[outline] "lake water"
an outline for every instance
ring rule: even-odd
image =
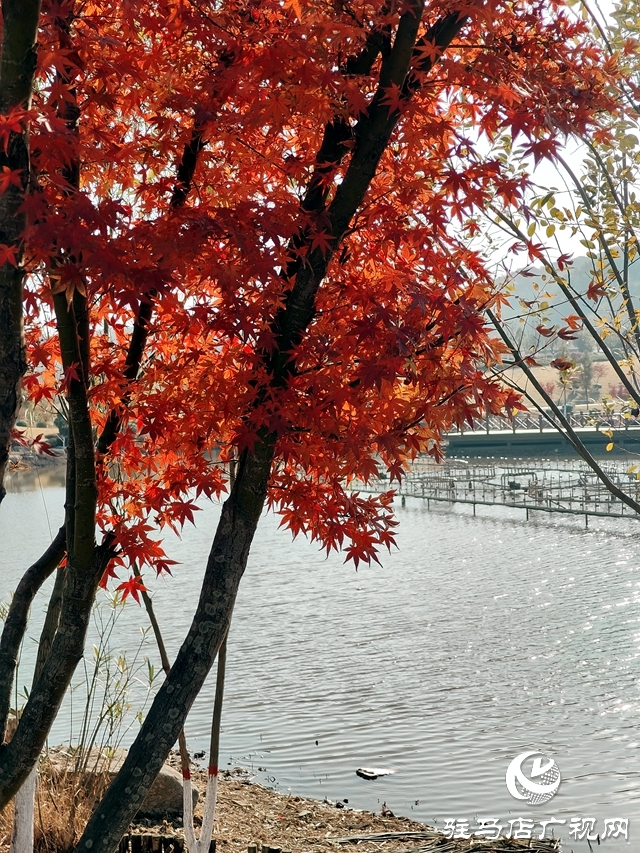
[[[629,849],[640,837],[640,536],[631,522],[593,521],[589,530],[567,518],[524,521],[522,511],[484,507],[474,518],[468,508],[428,510],[420,500],[409,500],[399,511],[398,549],[382,558],[383,565],[355,568],[280,529],[273,514],[263,517],[241,588],[230,635],[221,763],[250,767],[262,783],[316,798],[349,799],[349,806],[379,810],[383,801],[393,812],[442,826],[447,819],[467,820],[472,829],[477,818],[498,817],[503,825],[519,817],[540,821],[557,818],[556,835],[568,839],[566,849],[587,850],[587,841],[570,838],[571,818],[594,818],[601,834],[607,818],[629,818],[629,844],[607,838],[603,850]],[[43,551],[61,520],[62,489],[54,484],[59,472],[15,478],[0,511],[0,600],[6,600],[20,573]],[[174,654],[187,629],[220,507],[210,504],[198,515],[198,526],[168,544],[169,555],[180,561],[172,578],[148,581],[167,643]],[[505,768],[518,753],[536,749],[555,759],[563,775],[559,793],[549,802],[533,808],[512,799],[505,785]],[[211,679],[188,719],[187,736],[192,750],[207,748],[214,683]],[[147,615],[135,603],[126,606],[111,638],[114,649],[135,647]],[[69,740],[71,710],[68,704],[56,723],[50,742]],[[370,766],[394,768],[395,774],[372,781],[358,779],[355,769]],[[34,643],[26,642],[19,684],[26,683]],[[44,595],[34,608],[30,637],[37,636]],[[158,661],[151,639],[144,653]],[[77,727],[80,699],[77,691],[74,711]]]

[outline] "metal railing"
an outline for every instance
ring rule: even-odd
[[[545,416],[533,413],[520,413],[510,418],[493,415],[489,415],[475,423],[473,427],[465,426],[452,428],[448,434],[486,433],[511,431],[515,432],[524,430],[541,432],[556,430],[555,424],[560,425],[555,416],[551,414]],[[620,412],[605,413],[597,412],[572,412],[565,415],[570,426],[577,429],[588,428],[601,430],[627,430],[631,427],[640,427],[640,419]]]

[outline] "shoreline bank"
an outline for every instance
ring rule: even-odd
[[[432,850],[440,853],[493,853],[514,853],[526,850],[535,853],[553,853],[560,849],[559,841],[552,839],[506,839],[489,840],[477,836],[467,839],[451,838],[440,829],[394,814],[383,805],[379,814],[350,807],[347,800],[334,802],[315,800],[292,793],[282,793],[265,787],[247,777],[238,776],[239,767],[232,774],[222,773],[219,782],[216,816],[213,837],[216,843],[216,853],[245,853],[254,845],[258,853],[337,853],[425,853]],[[132,834],[167,834],[171,831],[183,839],[182,821],[154,823],[148,819],[132,827]],[[192,780],[201,795],[195,810],[196,829],[199,829],[206,783],[206,772],[198,770],[192,772]]]
[[[212,849],[217,853],[357,853],[507,853],[558,853],[561,844],[556,839],[484,838],[476,835],[469,838],[451,838],[452,834],[392,813],[383,805],[380,814],[352,808],[346,800],[336,802],[315,800],[291,793],[282,793],[255,783],[241,767],[220,774]],[[182,817],[162,819],[144,818],[134,821],[120,846],[120,850],[141,853],[147,850],[163,853],[186,853]],[[82,826],[77,826],[73,841],[67,834],[66,843],[60,843],[60,827],[53,827],[56,820],[64,825],[65,817],[60,797],[53,817],[40,807],[48,801],[54,802],[45,772],[37,795],[35,817],[35,853],[72,850]],[[194,813],[196,833],[200,831],[207,773],[200,769],[193,769],[191,781],[200,794]],[[12,810],[9,806],[0,817],[0,853],[9,851]],[[176,755],[167,762],[174,767],[180,764]]]

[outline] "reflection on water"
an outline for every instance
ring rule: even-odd
[[[571,817],[596,818],[601,832],[605,818],[629,817],[631,839],[640,836],[640,541],[629,524],[603,520],[604,529],[586,531],[572,520],[524,522],[519,511],[490,507],[475,519],[466,508],[430,511],[419,501],[410,499],[399,509],[399,549],[384,557],[382,566],[362,567],[356,572],[339,557],[326,558],[303,538],[293,543],[271,515],[263,518],[236,607],[229,645],[228,682],[222,748],[229,762],[267,769],[258,776],[311,797],[348,798],[351,806],[378,809],[383,801],[395,812],[428,821],[479,817],[566,819],[557,834],[567,838]],[[170,556],[180,561],[172,578],[149,581],[169,648],[174,654],[188,627],[219,508],[210,505],[198,517],[198,528],[169,543]],[[3,543],[0,595],[4,600],[20,572],[50,538],[41,509],[45,500],[54,530],[62,517],[60,488],[10,494],[0,510],[0,539]],[[509,797],[504,780],[507,764],[520,752],[537,748],[555,757],[564,778],[556,798],[533,809]],[[214,687],[210,681],[189,717],[187,732],[193,750],[207,748]],[[146,616],[135,604],[127,606],[118,627],[120,643],[133,647]],[[367,783],[354,775],[359,766],[396,768],[396,774]],[[69,705],[53,731],[52,740],[69,738]],[[623,849],[619,843],[607,841],[607,850]],[[32,644],[25,649],[24,659],[34,656]],[[577,853],[587,843],[570,841]]]
[[[62,465],[56,465],[37,468],[10,470],[5,477],[5,487],[8,493],[32,492],[41,488],[47,488],[64,485],[66,467]]]

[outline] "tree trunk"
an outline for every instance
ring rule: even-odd
[[[13,252],[13,260],[5,260],[0,267],[0,504],[5,494],[4,479],[13,432],[20,405],[20,381],[26,367],[22,314],[22,303],[24,272],[22,268],[22,236],[26,223],[26,216],[19,208],[28,185],[30,168],[29,161],[28,133],[25,125],[20,133],[11,132],[6,151],[0,151],[0,170],[6,168],[19,171],[20,187],[13,184],[0,196],[0,247]],[[0,67],[0,113],[7,114],[13,108],[29,105],[36,62],[35,46],[40,9],[40,0],[2,0],[3,28]]]
[[[9,712],[12,687],[20,645],[25,634],[30,606],[38,590],[60,563],[65,552],[65,529],[61,528],[43,556],[26,571],[19,583],[11,602],[0,641],[0,743],[3,742]]]
[[[245,569],[250,547],[265,500],[273,452],[274,437],[264,435],[251,454],[246,450],[241,458],[236,482],[223,508],[207,565],[197,609],[189,631],[169,675],[160,689],[119,773],[91,818],[78,845],[80,850],[113,851],[126,830],[160,770],[183,725],[184,720],[212,665],[228,629],[239,584]]]

